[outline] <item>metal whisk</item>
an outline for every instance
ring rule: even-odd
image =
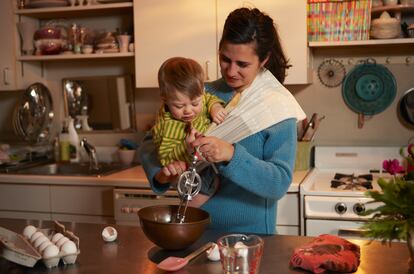
[[[196,170],[196,165],[198,158],[195,151],[192,156],[192,161],[190,166],[188,170],[182,173],[178,181],[177,186],[178,192],[180,196],[180,202],[175,221],[179,223],[183,223],[185,219],[185,214],[188,206],[188,202],[196,195],[198,194],[201,188],[201,178]]]

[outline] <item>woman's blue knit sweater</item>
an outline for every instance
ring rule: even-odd
[[[224,232],[236,232],[262,234],[274,234],[276,230],[276,223],[277,201],[285,195],[292,180],[293,169],[296,150],[296,119],[287,119],[242,140],[234,145],[234,156],[229,162],[216,165],[219,171],[220,183],[218,191],[201,207],[211,214],[211,227]],[[139,155],[153,191],[161,193],[169,189],[169,184],[160,184],[153,178],[161,168],[157,157],[156,150],[152,142],[151,136],[147,135],[140,146]],[[206,90],[221,98],[225,101],[229,101],[233,93],[232,89],[228,87],[224,81],[222,79],[206,84]]]

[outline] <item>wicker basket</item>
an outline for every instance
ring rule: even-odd
[[[393,18],[388,14],[389,13],[385,11],[381,14],[380,18],[374,19],[372,20],[371,25],[370,36],[371,38],[380,39],[390,39],[399,37],[401,34],[401,24],[399,20],[395,18]]]

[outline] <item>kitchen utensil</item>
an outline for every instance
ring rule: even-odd
[[[329,59],[324,61],[319,65],[318,70],[318,77],[321,83],[326,86],[329,87],[335,87],[340,85],[343,81],[345,77],[346,73],[345,67],[342,63],[335,59]]]
[[[181,269],[185,266],[193,259],[198,256],[203,252],[210,248],[213,244],[212,242],[209,242],[193,252],[183,258],[171,256],[165,259],[159,263],[157,265],[158,268],[167,271],[176,271]]]
[[[15,113],[14,114],[13,122],[16,134],[24,140],[33,143],[41,143],[48,140],[50,129],[54,116],[53,107],[53,103],[50,92],[47,87],[40,83],[34,83],[27,88],[22,97],[17,104]]]
[[[303,135],[300,139],[300,141],[311,141],[313,138],[315,133],[318,128],[320,123],[325,117],[324,115],[320,116],[319,114],[315,113],[314,113],[311,118],[311,119],[307,125],[305,127]]]
[[[358,127],[362,128],[366,116],[371,116],[379,113],[385,110],[393,101],[396,95],[396,81],[393,75],[385,66],[378,64],[377,65],[373,59],[368,59],[362,64],[355,66],[347,75],[342,86],[342,93],[345,103],[355,112],[359,114]]]
[[[177,223],[173,221],[176,216],[178,211],[178,205],[157,205],[142,208],[138,212],[141,227],[148,239],[161,248],[169,250],[178,250],[187,248],[201,237],[210,220],[209,213],[199,208],[188,207],[186,210],[186,217],[184,223]]]
[[[201,178],[196,170],[196,166],[198,159],[197,155],[194,151],[192,162],[188,170],[182,173],[179,178],[177,185],[177,189],[180,197],[180,202],[176,217],[173,221],[180,223],[182,223],[185,221],[187,206],[188,208],[188,203],[194,196],[198,194],[201,188]]]
[[[403,120],[405,122],[410,126],[414,126],[414,88],[411,88],[405,92],[404,93],[399,102],[399,106],[398,108],[400,116]]]

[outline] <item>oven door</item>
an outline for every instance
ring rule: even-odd
[[[363,237],[363,230],[361,227],[364,222],[358,221],[336,220],[309,219],[306,219],[306,236],[318,236],[321,234],[330,234],[345,238],[362,239],[369,239]]]

